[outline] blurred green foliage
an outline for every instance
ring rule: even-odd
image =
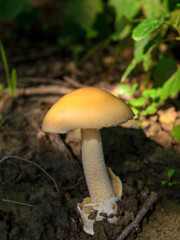
[[[172,181],[172,177],[173,177],[176,171],[174,170],[176,169],[169,169],[167,173],[168,177],[168,180],[162,180],[161,183],[163,185],[167,185],[171,187],[172,186],[176,185],[180,185],[180,182],[174,181]]]
[[[40,23],[42,32],[47,31],[57,25],[56,45],[65,46],[70,49],[73,55],[78,55],[77,61],[77,65],[80,66],[97,51],[104,48],[110,44],[116,44],[120,49],[122,43],[129,39],[134,46],[133,59],[121,77],[122,83],[136,67],[140,63],[147,77],[147,83],[149,79],[153,79],[153,88],[143,92],[141,98],[133,99],[129,103],[137,114],[140,112],[144,115],[154,114],[161,102],[172,96],[175,96],[180,91],[180,69],[173,58],[173,54],[165,54],[171,51],[180,39],[180,0],[109,0],[105,1],[101,0],[42,0],[0,0],[0,22],[7,22],[13,20],[23,28],[27,30]],[[119,94],[133,95],[137,89],[133,87],[126,87],[123,85],[124,91],[121,86],[119,89]],[[160,47],[163,42],[168,49],[164,52],[160,51]],[[46,17],[42,17],[43,10],[46,14]],[[120,54],[115,58],[121,58]],[[15,76],[14,72],[11,77]]]
[[[12,73],[10,73],[8,64],[5,51],[3,45],[1,41],[0,42],[0,52],[2,59],[2,61],[3,63],[6,76],[7,86],[8,84],[9,94],[10,96],[14,96],[13,95],[16,89],[17,83],[17,75],[16,70],[14,67],[11,72]],[[4,86],[0,85],[0,88]]]
[[[176,125],[172,131],[172,136],[176,138],[176,139],[180,141],[180,125]]]

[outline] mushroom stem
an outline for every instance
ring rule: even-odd
[[[100,202],[113,197],[115,196],[112,185],[109,178],[105,164],[103,150],[102,145],[101,136],[99,131],[95,129],[82,129],[82,159],[86,180],[90,195],[92,203],[95,203]]]

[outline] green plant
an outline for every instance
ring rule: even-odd
[[[16,89],[17,83],[17,75],[16,70],[14,67],[12,70],[10,75],[10,73],[8,64],[5,51],[3,45],[1,41],[0,42],[0,51],[2,59],[2,61],[3,63],[6,76],[7,83],[9,91],[10,96],[14,96],[13,95]]]
[[[172,131],[172,133],[171,133],[173,137],[174,137],[178,140],[180,141],[180,125],[176,125]]]
[[[173,182],[171,181],[173,176],[174,176],[175,172],[175,169],[170,169],[170,171],[169,169],[167,174],[168,176],[168,180],[162,180],[161,183],[162,185],[166,185],[167,183],[168,186],[179,185],[180,185],[180,182],[175,181],[177,182]]]
[[[138,20],[140,22],[132,30],[132,37],[134,41],[134,57],[132,61],[122,76],[121,81],[123,82],[127,77],[139,63],[142,63],[143,68],[146,73],[146,80],[148,81],[149,78],[153,79],[153,87],[150,89],[145,89],[142,94],[139,98],[135,98],[129,102],[135,113],[135,114],[148,115],[155,114],[159,105],[170,97],[176,96],[180,90],[180,69],[174,60],[163,55],[159,50],[159,44],[174,41],[180,41],[180,11],[178,1],[173,1],[173,2],[166,0],[162,1],[158,0],[145,0],[141,2],[141,6],[144,10],[143,18]],[[168,31],[173,33],[174,37],[168,37]],[[111,0],[112,2],[116,2],[115,0]],[[147,85],[147,81],[145,84]]]
[[[144,116],[149,115],[155,114],[157,110],[159,105],[170,97],[176,96],[180,90],[180,68],[178,68],[177,71],[168,78],[161,87],[153,88],[149,89],[145,89],[142,93],[141,97],[132,99],[128,102],[129,104],[132,108],[135,113],[135,114],[139,114]]]

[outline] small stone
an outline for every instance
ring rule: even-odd
[[[170,123],[168,122],[174,123],[177,116],[177,112],[176,112],[174,107],[172,107],[168,109],[163,111],[164,110],[159,110],[158,113],[159,117],[159,121],[165,123]]]
[[[157,135],[157,134],[161,129],[160,124],[155,122],[153,122],[147,131],[146,134],[148,137],[152,137],[156,135]]]
[[[148,128],[150,125],[150,121],[143,121],[141,127],[141,128],[145,129],[143,128]]]
[[[174,124],[171,122],[162,122],[161,125],[163,129],[163,130],[171,132],[173,130]]]
[[[164,147],[171,147],[172,143],[172,136],[166,132],[161,130],[151,138],[155,141],[160,145]]]
[[[39,131],[37,134],[37,138],[38,140],[42,140],[46,135],[43,131]]]

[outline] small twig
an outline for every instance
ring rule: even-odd
[[[13,203],[16,204],[30,207],[36,207],[34,205],[26,203],[23,203],[11,200],[6,199],[2,199],[3,202]]]
[[[140,222],[148,211],[156,201],[158,197],[157,193],[155,192],[151,192],[149,196],[145,202],[143,206],[139,212],[138,213],[134,221],[129,224],[121,234],[116,240],[124,240],[130,233],[134,228],[137,228]]]
[[[33,165],[37,167],[38,168],[48,176],[53,182],[55,186],[58,193],[60,193],[59,189],[55,180],[48,172],[39,165],[38,164],[27,159],[16,156],[7,156],[5,157],[0,160],[0,164],[7,159],[14,158],[19,160],[24,161]]]
[[[60,96],[68,93],[74,90],[74,88],[64,87],[66,86],[53,85],[49,85],[47,86],[41,86],[25,88],[17,88],[15,94],[16,97],[18,97],[22,95],[24,95],[28,97],[34,96],[35,95],[43,97],[41,96],[44,95],[53,95]],[[5,92],[9,90],[8,89],[4,89]]]
[[[67,76],[64,76],[63,79],[70,85],[76,88],[88,87],[87,86],[87,85],[79,83],[79,82],[74,79]]]
[[[61,79],[48,78],[40,77],[22,77],[17,80],[19,80],[19,84],[20,88],[22,85],[23,87],[30,86],[32,87],[32,85],[36,85],[36,86],[40,84],[45,84],[52,85],[52,84],[61,86],[68,87],[69,85],[69,84]]]

